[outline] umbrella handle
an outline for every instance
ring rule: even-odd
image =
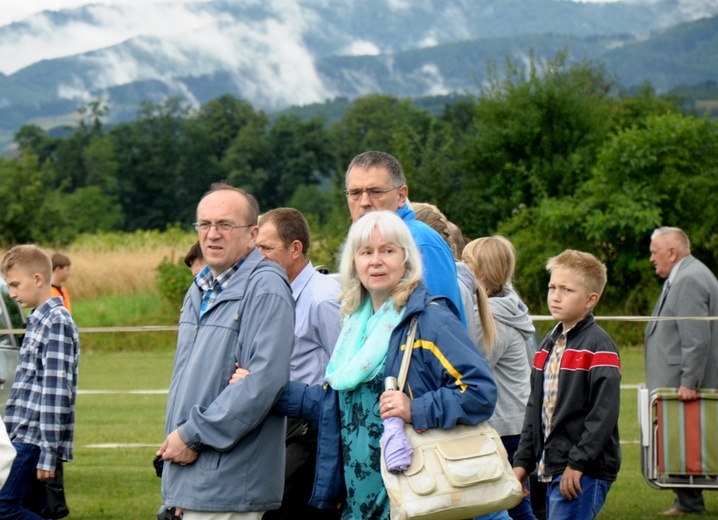
[[[385,391],[389,391],[391,390],[395,391],[399,390],[397,378],[392,376],[390,376],[384,379],[384,389]]]

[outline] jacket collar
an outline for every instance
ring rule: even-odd
[[[432,302],[448,307],[451,312],[459,319],[460,314],[457,308],[449,298],[443,296],[430,294],[424,282],[421,280],[410,296],[407,302],[405,314],[402,320],[402,324],[408,320],[414,314],[422,311],[428,305]]]
[[[568,331],[567,338],[568,340],[576,335],[581,331],[595,322],[594,316],[592,312],[589,312],[586,317],[585,317],[580,321],[572,328]],[[553,344],[555,343],[563,332],[563,328],[561,323],[559,322],[550,333],[550,338]]]
[[[232,276],[220,295],[218,301],[226,299],[242,299],[246,291],[250,276],[255,270],[262,269],[276,270],[283,279],[289,284],[284,271],[275,263],[263,258],[256,247],[248,253],[242,262],[239,268]],[[195,284],[197,296],[201,298],[199,287]]]

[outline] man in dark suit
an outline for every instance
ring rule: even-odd
[[[648,322],[645,333],[647,387],[651,390],[661,387],[675,387],[680,399],[685,401],[697,399],[697,388],[718,388],[718,321],[700,320],[666,320]],[[705,265],[690,254],[690,242],[686,234],[679,228],[661,227],[652,232],[650,248],[650,261],[654,264],[656,273],[666,280],[661,294],[651,315],[662,317],[718,317],[718,282],[715,276]],[[665,516],[679,516],[689,513],[706,513],[702,490],[690,488],[675,489],[676,497],[673,507],[661,514]]]

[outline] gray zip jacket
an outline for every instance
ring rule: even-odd
[[[521,300],[512,287],[506,286],[501,293],[489,298],[489,306],[496,325],[496,338],[492,350],[488,353],[483,349],[486,359],[491,367],[498,390],[498,398],[496,408],[488,423],[502,436],[517,435],[521,434],[525,413],[525,408],[530,392],[530,369],[536,349],[535,328],[529,316],[527,307]]]
[[[162,479],[162,494],[166,507],[175,506],[197,511],[254,512],[279,508],[282,499],[285,443],[285,418],[268,414],[288,379],[290,358],[294,336],[294,300],[284,271],[274,263],[263,259],[255,248],[247,256],[218,298],[200,319],[201,291],[195,283],[186,294],[180,319],[177,350],[168,398],[165,432],[166,436],[178,427],[181,439],[200,454],[195,462],[184,466],[165,461]],[[242,381],[228,385],[236,364],[251,371]]]

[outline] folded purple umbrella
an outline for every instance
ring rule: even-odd
[[[410,466],[413,450],[404,432],[404,420],[399,417],[390,417],[383,420],[384,429],[381,442],[384,448],[384,454],[385,464],[389,472],[396,473],[404,472]]]

